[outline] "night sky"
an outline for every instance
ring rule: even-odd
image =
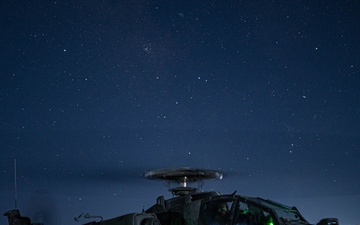
[[[312,224],[325,217],[338,217],[341,224],[360,224],[360,44],[360,2],[356,0],[320,1],[148,1],[143,0],[25,1],[10,0],[0,2],[1,45],[0,76],[0,185],[1,213],[14,208],[14,158],[17,163],[17,205],[23,215],[34,217],[35,208],[45,208],[47,220],[52,225],[78,224],[72,218],[84,212],[109,218],[150,207],[159,195],[171,196],[165,184],[140,178],[144,171],[158,168],[191,166],[196,168],[219,169],[228,174],[223,180],[206,182],[203,190],[214,190],[273,199],[288,205],[295,205]],[[7,218],[1,215],[0,224],[7,224]]]

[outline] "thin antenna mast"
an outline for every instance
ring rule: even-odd
[[[17,209],[17,173],[16,169],[17,169],[16,163],[16,159],[14,159],[14,191],[15,209]]]

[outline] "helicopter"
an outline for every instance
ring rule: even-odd
[[[162,196],[157,197],[154,205],[147,209],[140,212],[130,213],[105,220],[100,216],[93,216],[87,213],[82,214],[74,218],[75,222],[81,219],[92,219],[92,221],[82,225],[293,225],[300,224],[305,225],[310,224],[302,215],[296,207],[291,207],[271,200],[258,197],[249,197],[236,194],[236,191],[230,194],[220,194],[220,192],[212,191],[205,192],[197,188],[190,186],[189,184],[202,182],[205,180],[220,180],[224,177],[222,172],[214,170],[184,167],[182,168],[171,168],[152,170],[144,173],[144,178],[155,180],[162,180],[171,183],[175,183],[179,186],[168,189],[173,195],[171,199],[166,199]],[[21,216],[18,209],[14,209],[4,213],[8,218],[9,225],[45,225],[37,223],[32,224],[30,218]],[[317,223],[317,225],[339,225],[338,218],[324,218]]]

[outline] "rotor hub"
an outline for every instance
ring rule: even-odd
[[[177,195],[177,190],[181,190],[182,194],[186,189],[189,192],[193,192],[197,189],[188,187],[188,183],[200,182],[204,180],[216,180],[224,178],[221,172],[215,170],[199,169],[192,168],[186,167],[181,168],[172,168],[153,170],[146,172],[144,175],[146,178],[156,180],[163,180],[178,183],[180,187],[171,189],[169,190]]]

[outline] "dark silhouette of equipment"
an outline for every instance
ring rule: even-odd
[[[149,208],[140,212],[132,213],[105,220],[100,216],[92,216],[87,213],[82,214],[74,218],[78,222],[83,219],[92,219],[94,220],[83,225],[311,225],[300,213],[296,207],[290,207],[270,200],[257,197],[249,197],[235,194],[236,192],[224,195],[216,191],[204,192],[198,188],[190,186],[190,184],[197,183],[201,183],[205,180],[213,179],[218,180],[223,178],[223,173],[213,170],[186,168],[176,168],[153,170],[147,172],[143,175],[149,179],[166,181],[170,183],[177,183],[177,187],[168,189],[174,194],[173,198],[166,199],[162,196],[157,197],[155,204]],[[28,217],[22,217],[17,209],[7,211],[4,215],[9,218],[9,225],[33,225]],[[338,225],[338,220],[335,218],[325,218],[316,225]]]
[[[14,210],[10,210],[4,213],[3,215],[8,217],[8,221],[9,225],[31,225],[31,221],[29,217],[22,217],[18,209],[12,209]]]

